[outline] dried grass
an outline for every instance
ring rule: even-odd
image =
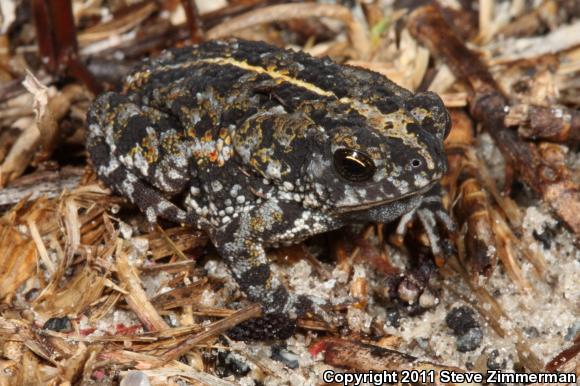
[[[392,360],[405,360],[414,369],[445,369],[485,371],[492,349],[501,351],[511,367],[537,371],[578,371],[578,298],[578,234],[580,227],[578,128],[580,53],[577,15],[565,2],[545,1],[534,10],[521,1],[480,1],[479,14],[445,8],[461,28],[462,16],[479,18],[479,27],[463,26],[468,45],[479,52],[483,65],[512,104],[503,124],[520,134],[518,140],[534,149],[538,165],[522,165],[500,156],[473,124],[473,93],[482,85],[475,76],[462,83],[462,74],[420,43],[405,23],[410,11],[362,1],[354,10],[340,5],[308,3],[276,4],[272,1],[230,1],[226,8],[201,15],[209,39],[237,34],[304,49],[314,55],[330,55],[346,63],[371,69],[412,90],[431,90],[440,94],[453,116],[454,128],[446,144],[451,169],[444,182],[448,207],[462,225],[455,236],[458,256],[439,269],[441,280],[433,279],[441,303],[418,317],[401,315],[400,328],[388,320],[387,311],[396,306],[403,312],[414,305],[382,304],[391,285],[404,272],[407,276],[398,289],[412,301],[435,304],[434,294],[424,289],[420,274],[410,269],[412,257],[422,260],[428,240],[416,227],[409,229],[413,242],[388,232],[388,226],[370,226],[355,234],[333,233],[329,243],[317,242],[313,249],[302,246],[271,252],[279,268],[295,286],[323,292],[334,302],[332,311],[341,315],[341,325],[314,319],[299,320],[299,333],[288,341],[288,350],[295,354],[301,367],[293,369],[274,358],[271,344],[248,345],[227,339],[227,329],[260,314],[259,306],[246,303],[203,232],[183,227],[151,227],[135,210],[98,183],[83,160],[84,114],[92,97],[81,82],[50,74],[39,63],[31,19],[19,22],[19,29],[6,33],[16,20],[14,12],[3,8],[8,13],[0,23],[0,184],[0,349],[1,385],[52,385],[137,383],[145,378],[153,384],[191,384],[230,385],[255,379],[267,384],[282,384],[291,376],[295,382],[314,384],[324,368],[401,371]],[[89,67],[118,78],[134,61],[168,46],[185,43],[185,19],[177,2],[161,4],[146,1],[116,10],[107,21],[104,2],[74,3],[81,57],[105,60]],[[444,324],[445,313],[460,303],[476,309],[486,336],[481,348],[469,353],[457,352],[454,338]],[[509,193],[514,178],[533,186],[536,175],[525,170],[552,171],[559,180],[543,186],[532,200],[526,190]],[[218,352],[242,358],[249,374],[219,378],[217,373],[228,366]],[[303,37],[303,30],[335,34],[330,38]],[[34,77],[24,72],[29,55],[37,56],[30,64]],[[316,258],[322,255],[332,261],[323,263]],[[555,226],[561,220],[568,228]],[[539,337],[528,332],[537,328]]]

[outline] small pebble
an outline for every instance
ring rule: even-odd
[[[415,303],[418,299],[421,293],[421,289],[412,281],[405,278],[399,285],[397,292],[400,299],[405,302],[411,304]]]
[[[447,325],[453,332],[457,339],[456,343],[458,351],[463,352],[467,352],[472,351],[479,347],[483,338],[483,332],[478,322],[475,317],[475,312],[470,308],[466,306],[454,307],[447,315],[445,320]]]
[[[271,358],[282,363],[291,369],[295,369],[299,367],[299,363],[298,356],[294,353],[278,345],[274,345],[272,348]]]
[[[138,371],[129,371],[125,377],[124,377],[120,383],[121,386],[150,386],[151,384],[148,377],[145,373]]]
[[[524,327],[523,329],[525,333],[528,338],[538,338],[540,335],[540,333],[536,327],[532,326],[526,326],[528,327]]]
[[[507,362],[506,364],[506,359],[501,357],[499,352],[496,348],[494,350],[490,352],[487,361],[487,366],[489,370],[500,370],[505,369]]]
[[[453,308],[447,315],[445,320],[448,327],[453,330],[454,334],[458,336],[466,334],[470,329],[477,328],[481,328],[478,322],[475,318],[475,312],[470,308],[466,306],[462,306]]]
[[[579,321],[575,321],[567,330],[565,337],[565,340],[570,341],[574,340],[580,333],[580,319]]]
[[[437,297],[433,295],[430,291],[426,290],[420,295],[419,300],[419,305],[423,308],[431,308],[438,304],[439,301],[438,301]]]
[[[389,325],[395,328],[401,327],[400,326],[400,317],[401,319],[400,311],[396,308],[390,308],[386,310],[386,318]]]
[[[56,317],[48,319],[43,326],[43,330],[44,329],[60,332],[72,332],[72,325],[69,318],[65,316],[66,317]]]
[[[241,360],[237,358],[237,356],[231,352],[218,352],[217,359],[215,367],[216,374],[220,377],[226,377],[230,375],[240,376],[244,376],[251,371],[249,366]]]
[[[534,238],[535,239],[541,243],[544,249],[549,250],[551,247],[555,232],[550,228],[546,227],[541,231],[539,233],[537,230],[533,230],[532,234]]]
[[[481,328],[472,328],[466,333],[458,337],[456,342],[457,348],[459,352],[467,352],[472,351],[478,348],[481,344],[483,338],[483,334]]]

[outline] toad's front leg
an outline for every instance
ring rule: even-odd
[[[397,229],[397,234],[402,237],[405,234],[407,226],[414,218],[418,218],[424,229],[429,240],[431,250],[435,258],[446,260],[445,243],[449,244],[450,240],[443,239],[438,230],[438,223],[447,233],[452,232],[456,229],[456,225],[443,206],[441,189],[440,185],[435,185],[422,199],[420,205],[401,217]]]
[[[280,235],[280,230],[293,221],[287,216],[283,216],[284,210],[279,204],[264,203],[259,208],[245,211],[226,225],[210,233],[214,243],[220,254],[227,262],[240,288],[251,301],[258,303],[263,307],[264,317],[245,322],[230,331],[229,335],[238,340],[254,340],[285,339],[291,336],[294,331],[296,319],[313,310],[315,305],[309,297],[293,294],[287,289],[278,275],[272,271],[263,246],[263,241],[275,239]]]

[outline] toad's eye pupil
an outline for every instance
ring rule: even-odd
[[[366,181],[372,178],[376,169],[371,157],[361,151],[349,149],[339,149],[334,152],[334,164],[336,169],[341,176],[346,179],[353,182],[359,182]]]

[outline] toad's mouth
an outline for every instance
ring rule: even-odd
[[[391,203],[404,200],[409,198],[423,194],[430,190],[438,181],[438,180],[433,181],[421,189],[410,192],[409,193],[392,198],[387,199],[368,202],[359,205],[343,206],[338,209],[338,213],[344,213],[357,212],[363,210],[374,208],[380,206]]]

